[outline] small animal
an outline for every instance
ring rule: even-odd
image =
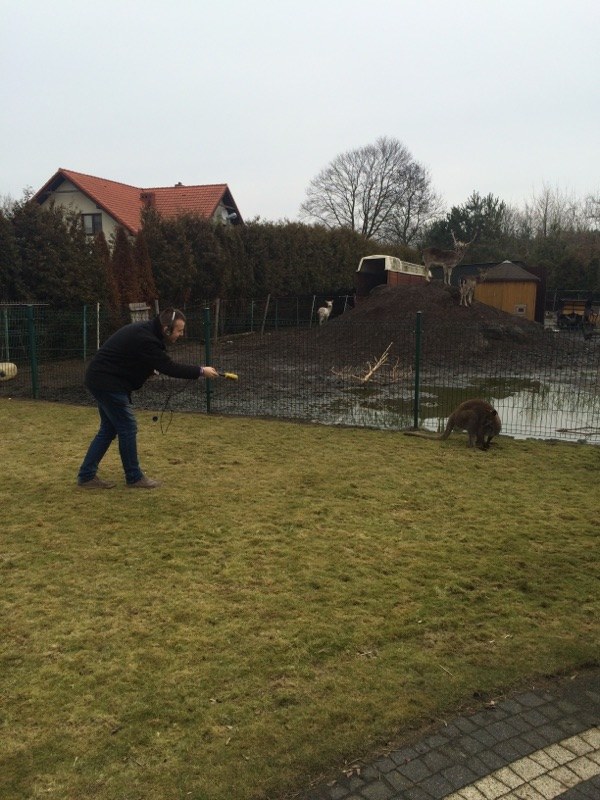
[[[475,443],[479,449],[485,450],[489,448],[492,438],[501,432],[501,421],[497,412],[490,403],[481,399],[465,400],[450,414],[444,432],[440,435],[434,435],[419,431],[404,431],[405,434],[433,440],[446,440],[455,428],[468,431],[468,447],[473,447]]]
[[[473,300],[475,288],[477,284],[476,278],[462,278],[460,281],[460,305],[471,306]]]
[[[317,315],[319,324],[320,325],[327,321],[332,311],[333,301],[326,301],[325,306],[319,307],[317,311]]]
[[[452,237],[454,244],[454,250],[445,250],[434,247],[425,248],[422,252],[422,259],[425,266],[430,271],[431,266],[441,266],[443,269],[443,278],[444,284],[451,285],[451,278],[453,269],[464,258],[466,251],[470,244],[475,240],[476,236],[468,242],[458,241],[453,231],[451,231]]]

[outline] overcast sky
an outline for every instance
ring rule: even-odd
[[[0,0],[0,195],[20,199],[26,186],[37,190],[61,167],[143,187],[227,182],[245,220],[259,216],[264,220],[297,219],[310,180],[338,154],[374,142],[380,135],[398,139],[430,172],[434,186],[449,206],[462,204],[474,190],[520,205],[545,185],[582,197],[600,190],[600,2],[593,0],[257,0],[103,0],[97,4],[73,0]]]

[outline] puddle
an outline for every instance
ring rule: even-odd
[[[441,387],[429,384],[423,385],[420,392],[420,426],[435,432],[443,432],[448,415],[463,401],[475,397],[481,397],[491,402],[498,411],[502,422],[503,434],[519,438],[533,438],[600,444],[600,384],[589,379],[583,386],[571,383],[554,384],[535,379],[519,378],[472,380],[461,382],[459,378],[453,378],[459,386]],[[398,396],[390,396],[384,390],[376,391],[371,389],[348,392],[342,397],[313,409],[313,420],[333,424],[359,425],[388,429],[401,429],[413,426],[413,399],[411,391],[406,390]]]
[[[471,385],[459,398],[454,391],[455,403],[443,404],[443,393],[437,395],[437,403],[426,398],[421,405],[422,427],[435,431],[443,430],[447,416],[463,400],[471,397],[480,396],[488,400],[497,409],[502,421],[503,433],[518,438],[536,438],[566,441],[583,441],[600,445],[600,389],[589,386],[584,389],[572,384],[546,384],[538,380],[519,379],[515,380],[505,380],[500,383],[488,381]]]

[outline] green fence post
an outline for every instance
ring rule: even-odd
[[[418,311],[416,317],[415,342],[415,371],[414,394],[413,419],[413,425],[414,429],[418,429],[419,425],[420,387],[420,372],[421,350],[421,328],[422,312]]]
[[[10,355],[9,332],[8,309],[4,309],[3,312],[4,321],[5,341],[5,360],[10,362]]]
[[[29,357],[31,372],[32,393],[33,399],[38,399],[39,395],[38,382],[38,370],[35,333],[34,311],[33,307],[29,305],[27,310]]]
[[[83,306],[83,361],[86,362],[87,352],[87,306],[85,303]]]
[[[205,307],[203,310],[204,334],[205,344],[205,365],[211,365],[211,330],[210,307]],[[209,378],[205,379],[206,391],[206,409],[207,413],[211,413],[211,404],[212,384]]]

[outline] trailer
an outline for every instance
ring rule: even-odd
[[[374,287],[381,285],[394,285],[420,284],[428,282],[431,277],[429,270],[423,265],[407,262],[395,257],[387,255],[370,255],[362,258],[356,272],[356,300],[367,296]]]
[[[579,330],[583,332],[585,338],[590,338],[597,330],[600,323],[600,311],[598,307],[594,305],[591,299],[559,299],[556,315],[556,323],[558,328],[562,330]]]

